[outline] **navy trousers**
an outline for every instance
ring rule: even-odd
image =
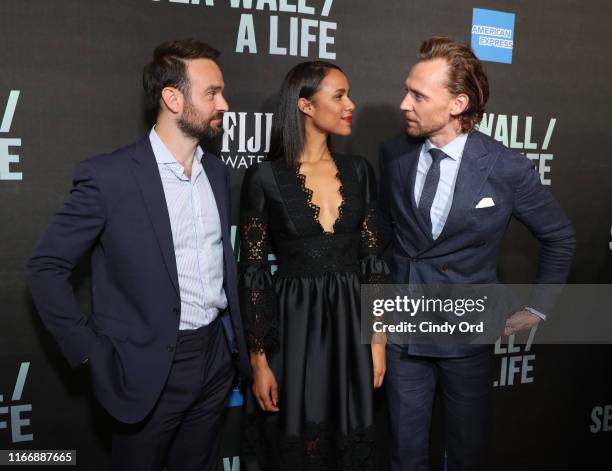
[[[221,424],[234,377],[234,368],[220,320],[218,319],[208,326],[191,331],[180,331],[173,364],[166,384],[158,401],[149,415],[141,423],[129,424],[115,422],[112,433],[112,457],[113,469],[121,471],[161,471],[165,465],[168,471],[214,471],[218,468],[220,457],[220,440]]]
[[[429,471],[429,449],[430,429],[433,401],[437,382],[441,386],[443,403],[447,471],[486,471],[487,440],[490,418],[490,400],[492,388],[493,353],[489,350],[465,357],[447,358],[413,356],[392,347],[387,349],[387,374],[385,378],[385,386],[392,430],[391,471]]]

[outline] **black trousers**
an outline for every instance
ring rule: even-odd
[[[388,347],[387,352],[387,370],[385,385],[392,429],[391,471],[427,471],[429,467],[429,449],[430,427],[434,395],[437,381],[442,389],[447,467],[448,471],[486,471],[487,440],[490,420],[490,401],[492,385],[493,352],[488,350],[471,356],[455,358],[442,358],[413,356]]]
[[[225,411],[234,376],[234,369],[220,320],[218,319],[209,325],[196,330],[180,331],[173,364],[166,384],[158,401],[149,415],[141,423],[129,424],[115,422],[112,433],[112,457],[113,469],[121,471],[161,471],[165,465],[168,471],[213,471],[218,468],[220,457],[220,437],[222,417]]]

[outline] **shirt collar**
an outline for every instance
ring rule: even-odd
[[[157,164],[175,164],[180,165],[173,155],[168,149],[155,130],[155,126],[153,126],[149,134],[149,138]],[[194,165],[200,167],[201,165],[201,160],[204,154],[202,147],[198,145],[195,150]]]
[[[468,135],[467,133],[462,133],[450,142],[441,148],[440,149],[447,155],[454,160],[459,160],[463,153],[467,139]],[[427,138],[424,145],[424,152],[426,153],[432,148],[438,148]]]

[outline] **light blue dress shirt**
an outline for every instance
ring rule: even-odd
[[[195,329],[211,323],[217,316],[219,312],[227,307],[227,300],[223,285],[223,275],[224,271],[222,237],[220,219],[213,192],[201,162],[203,151],[198,145],[194,158],[190,180],[184,173],[184,169],[169,151],[153,128],[149,136],[160,174],[169,214],[178,276],[181,302],[180,330]]]
[[[432,235],[433,239],[437,239],[442,231],[447,219],[452,205],[455,186],[459,167],[467,139],[468,134],[460,134],[456,138],[440,149],[449,157],[440,160],[440,178],[437,190],[431,207]],[[436,148],[428,138],[421,148],[416,175],[414,191],[414,195],[417,206],[419,202],[427,173],[432,163],[432,158],[428,151],[432,148]]]

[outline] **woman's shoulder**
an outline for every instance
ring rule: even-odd
[[[248,167],[244,175],[243,186],[251,187],[256,186],[262,188],[268,188],[274,185],[275,179],[273,170],[274,161],[265,160],[260,162],[257,162]]]
[[[259,161],[252,164],[247,168],[245,174],[245,178],[259,178],[262,173],[266,171],[269,167],[272,162],[265,160],[263,161]]]
[[[242,183],[243,187],[248,187],[256,185],[260,186],[261,175],[260,177],[261,172],[260,163],[256,162],[248,167],[245,172]]]
[[[351,161],[356,165],[367,165],[369,162],[367,158],[359,154],[353,154],[337,153],[335,152],[332,154],[335,160],[347,161]]]
[[[372,172],[373,168],[371,163],[368,159],[361,155],[357,154],[342,154],[334,153],[333,156],[336,161],[338,165],[347,166],[353,166],[358,174],[360,176]]]

